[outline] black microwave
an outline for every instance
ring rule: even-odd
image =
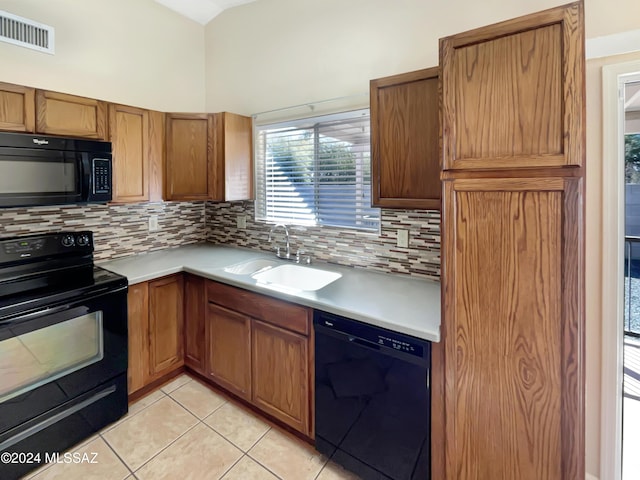
[[[0,207],[35,206],[65,204],[106,203],[112,199],[112,146],[110,142],[17,133],[0,133]]]

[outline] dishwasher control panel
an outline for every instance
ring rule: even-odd
[[[325,312],[314,311],[314,324],[332,331],[337,335],[341,335],[345,337],[350,341],[355,343],[366,344],[370,346],[385,347],[400,352],[422,358],[430,354],[430,342],[386,329]]]

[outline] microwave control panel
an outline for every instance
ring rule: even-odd
[[[109,194],[111,182],[110,161],[106,159],[94,158],[92,167],[93,175],[93,194]]]

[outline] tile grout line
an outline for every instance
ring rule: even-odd
[[[145,466],[174,444],[180,439],[197,427],[201,421],[198,421],[181,434],[168,444],[163,447],[142,464],[133,471],[131,472],[138,478],[135,472],[138,472]]]
[[[250,455],[249,456],[249,452],[248,452],[244,455],[246,456],[266,470],[273,474],[274,476],[280,480],[285,480],[270,469],[270,468],[263,464],[258,460]],[[256,444],[258,443],[257,441]]]
[[[107,439],[102,436],[102,434],[99,434],[107,444],[111,450],[113,450],[117,457],[124,463],[126,467],[137,480],[138,476],[134,473],[138,471],[170,446],[189,432],[200,423],[202,423],[200,419],[190,411],[176,401],[169,395],[163,392],[164,396],[169,398],[185,410],[198,421],[177,437],[167,445],[162,448],[135,470],[126,463],[115,450],[115,448],[111,446]],[[135,414],[131,418],[135,417],[139,413],[140,413],[164,398],[162,397]],[[128,417],[125,421],[129,420]]]
[[[206,426],[219,435],[224,439],[230,443],[243,452],[243,454],[247,454],[254,446],[262,440],[262,439],[272,428],[271,426],[265,423],[268,427],[266,431],[262,434],[259,437],[246,451],[240,446],[238,445],[221,432],[220,432],[214,427],[206,423],[203,418],[202,422],[206,425]],[[220,409],[215,410],[213,413],[205,418],[208,418]]]
[[[207,418],[214,413],[224,406],[224,405],[229,402],[226,400],[212,411],[208,414],[202,419],[200,419],[200,417],[190,410],[184,405],[179,401],[170,395],[166,395],[169,397],[176,403],[200,421],[203,422],[205,418]]]
[[[168,393],[163,392],[167,397],[194,417],[198,421],[168,444],[157,452],[134,471],[131,473],[137,478],[136,472],[138,472],[146,465],[174,444],[180,439],[197,427],[200,423],[209,428],[211,428],[205,422],[174,398]],[[212,414],[228,402],[225,401],[222,405],[212,411],[211,414]],[[171,392],[173,392],[190,382],[185,383]],[[221,437],[227,441],[225,437],[221,435]],[[233,443],[234,447],[238,448]]]
[[[107,446],[121,462],[129,472],[129,473],[130,474],[123,478],[127,479],[130,475],[134,475],[133,471],[120,455],[118,453],[102,435],[103,434],[99,434],[99,436],[102,440]]]
[[[228,469],[223,472],[221,476],[219,476],[217,480],[222,480],[226,474],[227,475],[246,455],[243,451],[243,453]]]
[[[164,398],[165,397],[161,397],[134,413],[129,415],[129,410],[126,414],[130,416],[124,417],[124,416],[98,432],[98,434],[102,436],[103,433],[107,433],[120,426],[121,424],[130,419],[133,418]],[[155,392],[160,391],[164,396],[168,396],[167,394],[159,389],[149,393],[149,396]]]

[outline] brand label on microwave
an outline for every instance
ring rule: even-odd
[[[35,139],[32,139],[34,144],[41,145],[47,145],[50,143],[46,140],[42,139],[38,139],[34,138]]]

